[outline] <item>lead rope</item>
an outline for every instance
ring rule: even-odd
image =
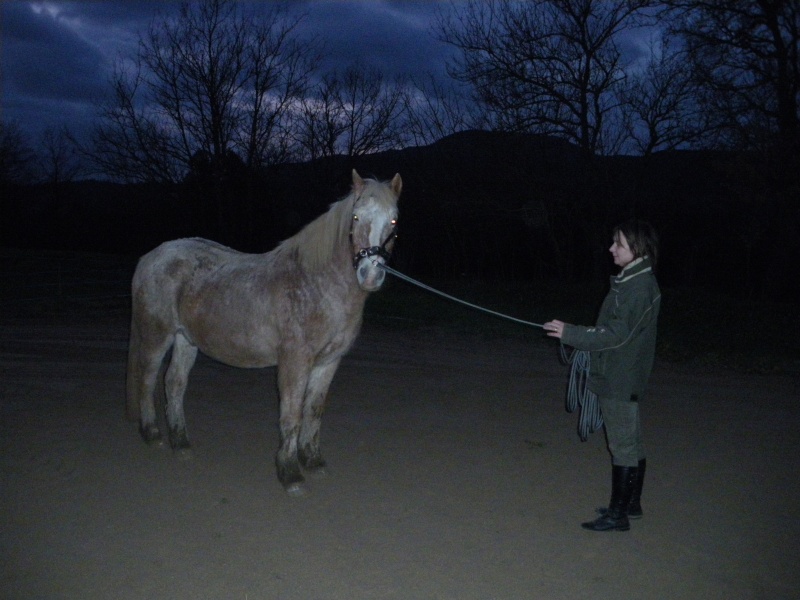
[[[534,327],[543,328],[543,324],[536,323],[520,319],[478,306],[447,294],[414,279],[382,263],[376,262],[376,264],[386,271],[398,278],[418,286],[419,287],[448,299],[475,309],[509,320]]]
[[[565,346],[560,344],[561,360],[566,364],[571,364],[570,374],[566,402],[567,411],[571,413],[580,405],[578,432],[582,441],[586,441],[589,434],[602,427],[603,422],[596,395],[588,389],[587,385],[589,376],[590,357],[588,352],[574,349],[571,354],[567,354]],[[523,320],[475,305],[440,291],[414,279],[382,263],[376,261],[377,265],[394,276],[448,299],[483,312],[529,326],[543,328],[543,324]]]
[[[588,389],[588,383],[590,367],[590,352],[573,349],[569,355],[563,343],[560,347],[561,358],[564,363],[571,365],[569,382],[566,399],[566,410],[571,413],[579,407],[578,433],[582,441],[587,441],[589,434],[603,427],[603,420],[596,394]]]

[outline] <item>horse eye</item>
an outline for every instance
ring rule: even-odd
[[[392,225],[396,225],[397,223],[397,219],[392,219],[391,222]]]

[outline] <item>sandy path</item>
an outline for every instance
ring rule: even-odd
[[[596,534],[578,527],[608,497],[608,460],[601,434],[582,444],[575,433],[576,417],[563,411],[565,372],[550,341],[488,340],[438,329],[399,331],[369,325],[336,376],[323,426],[323,448],[332,470],[327,478],[312,481],[312,493],[302,500],[288,497],[276,481],[272,462],[277,440],[274,370],[241,371],[201,358],[193,371],[186,406],[194,459],[180,462],[168,450],[146,447],[123,413],[127,325],[119,315],[89,322],[0,319],[0,503],[1,598],[10,599],[502,599],[795,599],[800,597],[799,395],[797,379],[707,372],[658,363],[643,415],[650,463],[644,501],[645,517],[627,533]]]

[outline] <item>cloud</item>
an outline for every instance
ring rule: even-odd
[[[118,0],[29,2],[18,0],[1,0],[0,5],[2,83],[2,119],[16,122],[34,138],[46,127],[68,126],[80,135],[91,127],[97,100],[110,91],[109,80],[116,59],[135,57],[139,35],[145,34],[152,20],[177,13],[179,2],[122,1]],[[446,47],[431,35],[432,18],[441,3],[433,1],[297,0],[284,4],[290,15],[305,15],[297,35],[320,38],[325,48],[323,71],[357,64],[376,69],[388,77],[403,75],[423,76],[428,73],[444,78]],[[272,10],[278,4],[270,2],[241,2],[245,10]]]
[[[109,47],[101,44],[105,36],[94,35],[87,22],[76,15],[74,3],[56,4],[21,2],[2,2],[2,60],[3,80],[2,93],[3,119],[17,122],[34,137],[47,127],[57,128],[86,118],[95,102],[106,90],[113,55],[109,54]]]
[[[102,71],[103,57],[99,51],[76,36],[47,13],[36,13],[26,6],[16,6],[9,10],[4,10],[4,92],[25,98],[77,100],[97,90],[99,76]]]
[[[303,28],[305,34],[317,34],[324,40],[326,47],[325,64],[327,68],[359,64],[376,68],[388,76],[397,75],[420,75],[424,72],[439,74],[444,73],[444,58],[447,48],[432,36],[431,27],[432,19],[440,3],[435,2],[327,0],[317,1],[301,3],[307,15]],[[294,10],[301,13],[300,7],[296,6]]]

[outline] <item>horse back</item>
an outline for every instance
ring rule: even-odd
[[[163,243],[139,259],[132,283],[133,302],[159,314],[159,308],[175,305],[180,296],[196,279],[206,277],[220,267],[227,257],[235,257],[241,253],[212,241],[199,238],[186,238]]]
[[[163,332],[166,336],[181,331],[196,345],[201,345],[204,329],[224,328],[226,315],[235,314],[241,317],[253,311],[253,302],[248,300],[248,296],[237,292],[241,286],[235,273],[250,270],[251,279],[255,256],[242,253],[215,242],[199,238],[185,238],[164,243],[140,258],[132,280],[133,322],[144,329]]]

